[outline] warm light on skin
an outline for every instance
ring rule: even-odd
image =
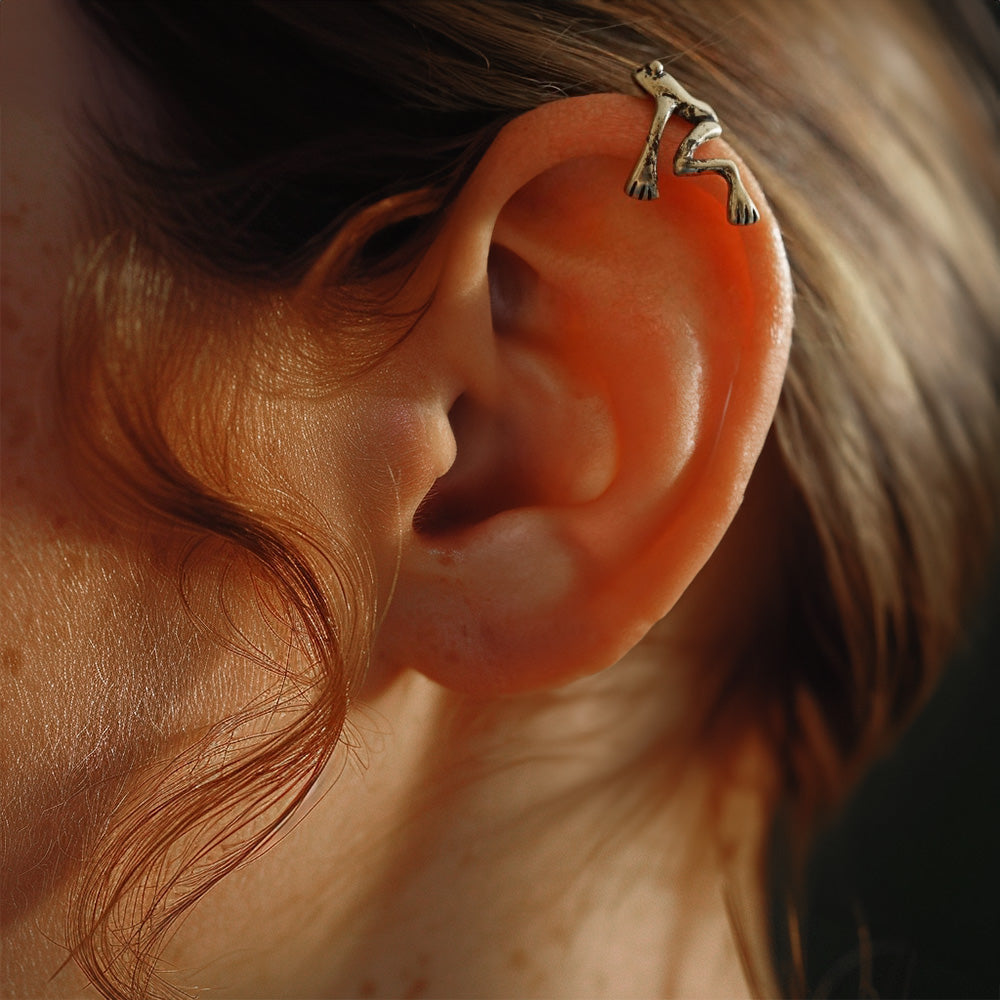
[[[331,771],[348,764],[307,818],[257,864],[229,879],[203,901],[165,956],[186,982],[220,988],[219,996],[353,994],[369,987],[396,996],[421,983],[428,993],[587,994],[611,989],[623,996],[660,993],[669,957],[671,989],[693,997],[745,992],[717,884],[716,858],[695,848],[714,807],[715,774],[691,764],[686,712],[721,618],[745,613],[695,585],[668,627],[617,667],[552,695],[500,703],[455,695],[415,674],[397,657],[348,722],[361,750],[337,756]],[[55,366],[61,304],[84,228],[70,137],[79,132],[78,100],[94,94],[86,45],[54,4],[3,4],[6,113],[4,163],[4,388],[5,704],[3,796],[17,805],[12,864],[18,919],[2,949],[14,992],[74,996],[84,988],[71,964],[50,983],[63,958],[60,920],[68,888],[39,878],[50,844],[72,860],[127,786],[128,773],[260,690],[263,680],[202,636],[181,609],[162,552],[97,524],[82,506],[53,436],[56,423]],[[496,371],[459,321],[490,324],[486,245],[493,228],[540,273],[551,307],[560,310],[580,282],[612,286],[616,276],[568,254],[580,231],[557,231],[566,267],[554,276],[532,257],[535,233],[517,224],[516,212],[544,208],[547,182],[561,181],[570,200],[596,178],[617,178],[645,127],[646,111],[631,99],[600,97],[517,122],[455,213],[407,296],[450,283],[467,312],[442,297],[435,318],[348,390],[312,401],[261,398],[250,423],[255,446],[234,476],[249,489],[265,484],[310,499],[319,520],[334,525],[369,514],[384,600],[401,547],[412,542],[413,517],[433,483],[453,466],[456,445],[446,418],[457,396]],[[631,412],[620,429],[622,402],[607,393],[642,365],[623,350],[605,365],[581,347],[593,332],[581,311],[564,367],[546,371],[546,353],[508,344],[494,392],[523,390],[524,408],[505,425],[519,435],[564,395],[579,404],[587,442],[565,441],[571,421],[546,426],[519,475],[539,480],[539,510],[522,519],[496,520],[464,559],[518,585],[497,619],[510,630],[546,594],[562,602],[580,586],[581,562],[572,545],[540,550],[537,520],[561,542],[572,532],[541,507],[581,508],[643,481],[641,446],[663,459],[650,481],[668,485],[683,473],[694,448],[705,369],[703,343],[646,343],[645,361],[682,372],[667,436]],[[714,548],[743,491],[730,485],[677,579],[658,598],[672,604]],[[619,770],[637,801],[676,778],[676,793],[623,829],[606,827],[624,795]],[[740,556],[774,529],[757,494],[725,544]],[[776,394],[788,335],[764,328],[769,406]],[[605,142],[621,152],[581,161],[582,135],[615,110]],[[651,603],[636,621],[603,623],[626,632],[607,645],[616,655],[638,640],[656,613]],[[616,528],[614,511],[604,506],[598,519],[573,521],[572,530],[595,531],[588,558]],[[569,680],[565,662],[549,667],[544,646],[537,664],[542,676],[510,687],[543,688]],[[620,232],[596,211],[575,218],[600,241]],[[666,295],[658,277],[633,291],[628,322],[642,318],[642,295]],[[614,187],[630,225],[656,229],[648,208],[626,201]],[[576,480],[577,462],[547,467],[546,454],[574,449],[592,459]],[[470,258],[450,252],[449,242],[478,246],[480,271],[462,270]],[[283,640],[251,621],[250,636],[264,648]],[[634,245],[614,258],[635,271],[644,261]],[[748,477],[755,451],[748,446],[735,465]],[[630,766],[660,746],[654,769]],[[684,330],[704,320],[705,311],[691,306]],[[749,406],[757,439],[763,445],[763,418]],[[434,560],[450,546],[432,538],[426,544]],[[636,876],[651,855],[673,859]],[[615,302],[589,315],[613,323]],[[546,824],[554,801],[574,803]],[[595,843],[608,852],[602,865],[591,866]],[[474,582],[457,582],[455,590],[479,597]],[[729,580],[725,545],[715,571]],[[556,753],[578,741],[586,753]],[[60,72],[28,73],[26,63]]]
[[[67,141],[65,102],[83,80],[78,38],[47,4],[14,3],[2,5],[2,80],[5,99],[2,167],[4,252],[2,256],[3,446],[2,463],[4,586],[2,693],[6,723],[0,736],[5,765],[0,776],[3,802],[17,805],[18,815],[5,808],[3,818],[12,856],[4,859],[5,870],[17,872],[4,905],[8,918],[21,911],[20,898],[33,902],[42,881],[31,872],[48,855],[53,839],[70,856],[78,845],[60,822],[46,826],[46,811],[58,809],[87,772],[73,763],[90,760],[95,772],[100,770],[99,742],[142,704],[141,693],[127,676],[112,689],[101,682],[98,665],[83,674],[78,665],[101,657],[109,667],[118,654],[138,651],[125,637],[111,639],[103,622],[134,598],[112,542],[94,540],[75,506],[56,438],[55,397],[56,340],[62,302],[79,227],[73,157]]]
[[[659,203],[624,202],[612,181],[633,154],[635,132],[646,113],[642,102],[613,94],[543,105],[507,126],[474,173],[440,236],[443,258],[433,304],[412,334],[414,353],[430,344],[432,355],[416,362],[441,370],[441,337],[464,346],[456,371],[464,394],[504,413],[496,392],[506,344],[525,345],[577,387],[560,407],[569,410],[582,392],[598,395],[611,416],[616,451],[613,478],[588,500],[517,505],[451,538],[439,531],[410,545],[378,651],[390,663],[413,664],[413,649],[449,650],[438,662],[417,665],[444,684],[468,691],[521,691],[557,684],[613,663],[673,606],[717,546],[737,510],[776,407],[791,339],[790,276],[776,225],[749,172],[746,176],[765,212],[761,224],[743,229],[729,225],[720,206],[726,188],[719,178],[667,179]],[[522,305],[521,329],[494,338],[485,286],[489,240],[523,259],[522,280],[532,282],[530,305]],[[521,452],[538,448],[552,422],[552,408],[541,407],[523,422]],[[551,569],[532,578],[504,571],[529,559]],[[437,628],[461,616],[461,606],[478,609],[459,629]],[[523,602],[508,608],[502,595],[515,595]],[[497,552],[519,554],[504,562]]]

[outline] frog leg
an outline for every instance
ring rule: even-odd
[[[674,173],[681,176],[710,172],[717,173],[726,180],[729,190],[727,213],[729,222],[735,225],[748,225],[757,222],[761,216],[742,183],[737,165],[731,160],[719,158],[694,159],[694,153],[703,142],[721,135],[722,129],[718,121],[708,119],[697,122],[678,147],[674,160]]]
[[[664,129],[676,105],[676,101],[658,95],[655,99],[655,114],[644,147],[636,164],[625,185],[625,192],[631,197],[641,200],[650,200],[658,198],[657,174],[658,162],[658,150]]]

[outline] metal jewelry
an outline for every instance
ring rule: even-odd
[[[748,225],[758,222],[760,214],[743,185],[737,165],[731,160],[718,158],[696,159],[692,156],[701,144],[720,135],[723,130],[716,114],[710,106],[692,97],[676,79],[666,72],[662,63],[657,60],[634,70],[633,77],[640,87],[654,98],[656,107],[652,123],[642,152],[625,186],[628,195],[639,200],[658,199],[657,175],[658,151],[665,126],[672,115],[677,114],[693,126],[678,147],[673,161],[674,173],[679,176],[710,172],[717,173],[727,181],[729,192],[727,210],[728,221],[735,225]]]

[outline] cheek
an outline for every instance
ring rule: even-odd
[[[60,460],[55,428],[57,338],[64,296],[70,271],[72,251],[69,238],[74,216],[66,194],[73,187],[46,130],[15,111],[6,118],[3,233],[2,286],[0,290],[0,330],[2,334],[2,485],[5,518],[15,510],[43,505],[58,509],[66,492],[65,463]],[[34,157],[50,158],[45,169]]]
[[[139,768],[159,756],[200,713],[206,699],[201,648],[192,631],[183,629],[180,608],[167,615],[169,589],[147,573],[148,560],[92,533],[83,538],[64,523],[58,535],[39,520],[30,534],[22,520],[16,535],[18,559],[9,560],[5,591],[2,690],[5,722],[0,732],[2,825],[4,919],[13,919],[30,908],[68,874],[82,857]]]

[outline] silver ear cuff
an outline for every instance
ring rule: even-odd
[[[695,159],[693,154],[703,142],[721,135],[722,127],[714,110],[707,104],[692,97],[674,77],[667,73],[660,61],[656,60],[635,70],[632,77],[655,101],[654,117],[642,152],[625,186],[628,195],[639,200],[650,200],[659,197],[657,184],[658,152],[664,129],[671,116],[676,114],[692,125],[691,130],[678,146],[673,163],[675,175],[682,176],[710,172],[719,174],[726,180],[729,191],[727,210],[728,221],[735,225],[748,225],[758,222],[760,214],[742,183],[737,165],[732,160],[717,158]]]

